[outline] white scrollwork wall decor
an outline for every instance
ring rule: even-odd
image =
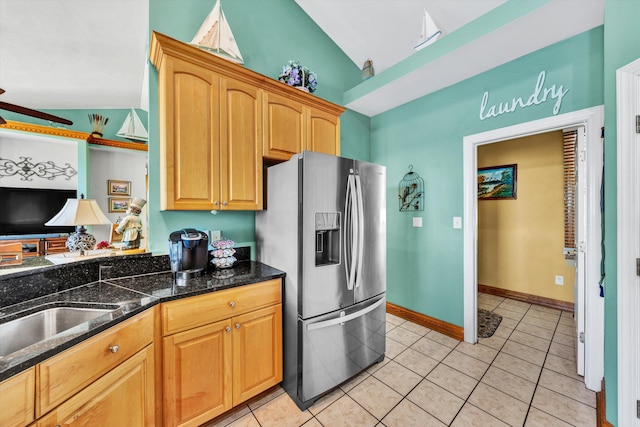
[[[21,157],[19,162],[8,159],[0,158],[0,178],[19,175],[22,181],[33,181],[33,177],[52,180],[58,177],[63,177],[69,180],[78,172],[68,163],[63,166],[59,166],[50,161],[33,163],[31,157]]]

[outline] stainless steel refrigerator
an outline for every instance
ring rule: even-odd
[[[314,152],[305,151],[286,162],[268,167],[266,181],[267,188],[266,209],[256,213],[256,240],[258,260],[286,272],[284,296],[284,346],[283,387],[301,409],[305,409],[326,392],[384,358],[385,347],[386,279],[386,170],[383,166]]]

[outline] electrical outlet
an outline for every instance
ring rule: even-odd
[[[555,278],[555,284],[560,286],[563,285],[563,276],[556,275]]]
[[[453,217],[453,228],[456,229],[461,229],[462,227],[462,218],[460,217]]]
[[[422,227],[422,217],[413,217],[413,222],[412,220],[413,226],[418,228]]]
[[[210,241],[216,241],[221,239],[221,231],[217,230],[212,230],[209,232],[210,236]]]

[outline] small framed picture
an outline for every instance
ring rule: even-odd
[[[131,198],[109,198],[109,212],[126,212],[129,207],[131,202]]]
[[[129,181],[112,180],[108,180],[108,195],[123,196],[131,196],[131,182]]]

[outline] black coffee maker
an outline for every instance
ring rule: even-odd
[[[169,240],[169,255],[172,272],[178,285],[185,285],[189,278],[203,275],[206,271],[208,260],[208,234],[194,229],[186,228],[181,230],[170,233]]]

